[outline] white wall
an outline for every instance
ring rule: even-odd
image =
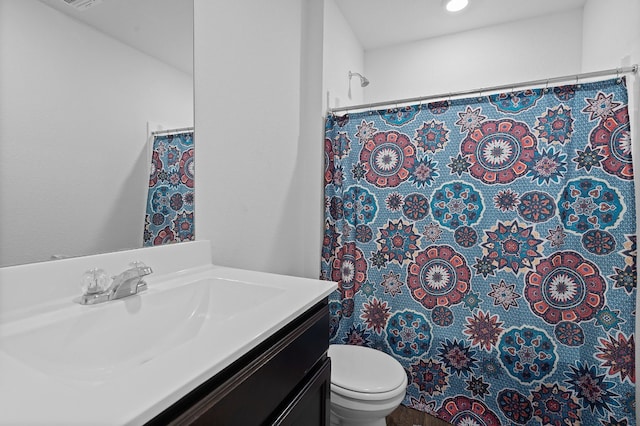
[[[365,92],[365,102],[376,102],[474,89],[580,72],[582,43],[582,8],[553,15],[508,23],[400,45],[365,51],[365,73],[372,82]]]
[[[244,0],[221,2],[195,0],[195,105],[197,189],[196,214],[197,239],[208,239],[212,241],[213,261],[218,264],[248,269],[318,278],[321,241],[322,205],[321,187],[322,133],[321,57],[322,53],[322,2],[315,0],[274,0],[267,2]]]
[[[302,0],[301,87],[300,116],[301,130],[298,143],[299,149],[296,163],[297,169],[298,195],[302,199],[300,216],[302,217],[300,235],[303,257],[299,275],[310,278],[318,278],[320,274],[320,263],[324,222],[324,143],[325,113],[323,84],[324,0]]]
[[[323,99],[325,107],[334,108],[342,106],[362,104],[364,100],[364,91],[360,84],[358,76],[351,78],[351,91],[349,91],[349,80],[348,75],[349,71],[361,73],[368,77],[364,70],[364,49],[338,7],[335,0],[325,0],[324,17],[324,37],[323,70],[325,99]]]
[[[53,254],[78,255],[141,247],[149,166],[145,151],[147,121],[183,125],[193,123],[192,77],[104,35],[35,0],[0,0],[0,239],[0,266],[46,260]]]
[[[622,66],[628,66],[640,61],[640,0],[587,0],[584,9],[584,19],[582,39],[582,47],[583,53],[582,68],[584,72],[616,68]]]

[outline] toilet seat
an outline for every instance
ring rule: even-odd
[[[350,345],[330,345],[328,354],[332,362],[331,385],[331,391],[350,398],[369,400],[381,400],[393,398],[400,393],[406,392],[407,378],[405,371],[399,362],[384,352],[366,347]]]
[[[367,393],[354,391],[340,387],[332,383],[331,386],[331,392],[338,395],[351,399],[365,401],[365,400],[374,401],[380,401],[393,399],[400,394],[404,395],[406,392],[407,380],[405,376],[404,383],[395,389],[387,392],[373,393]]]

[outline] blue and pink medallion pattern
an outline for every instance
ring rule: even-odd
[[[455,425],[635,425],[636,217],[628,98],[625,78],[574,85],[497,94],[488,97],[447,101],[327,118],[325,144],[325,231],[322,250],[322,278],[338,281],[338,290],[330,298],[330,342],[368,346],[388,353],[402,364],[410,381],[403,404],[432,414]]]
[[[176,242],[191,241],[195,239],[194,228],[194,160],[193,132],[154,136],[153,147],[147,202],[147,212],[145,217],[144,246],[152,246]]]

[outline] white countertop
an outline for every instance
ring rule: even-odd
[[[144,424],[197,386],[220,371],[335,290],[337,284],[330,282],[206,265],[186,269],[156,277],[148,276],[149,290],[133,297],[143,300],[145,296],[178,287],[184,282],[207,280],[212,290],[210,296],[215,298],[216,283],[247,283],[277,289],[274,296],[263,303],[252,301],[250,308],[244,309],[242,299],[225,301],[232,312],[235,303],[240,308],[230,321],[205,320],[194,336],[162,351],[151,358],[97,379],[83,380],[68,374],[52,374],[35,367],[27,360],[18,358],[0,346],[0,425],[133,425]],[[0,339],[24,327],[23,324],[54,320],[61,315],[82,315],[85,309],[105,309],[98,306],[87,307],[74,304],[66,297],[45,302],[47,310],[32,306],[25,310],[29,315],[11,315],[0,324]],[[120,308],[128,307],[124,299],[105,303],[121,303]],[[15,275],[0,273],[0,279]],[[0,287],[0,295],[11,294]]]

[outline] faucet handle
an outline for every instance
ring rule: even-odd
[[[109,284],[109,280],[106,273],[103,269],[98,268],[94,268],[85,272],[82,277],[81,284],[82,293],[86,295],[95,294],[103,292],[108,288]]]
[[[136,269],[138,273],[141,277],[147,275],[151,274],[153,272],[152,268],[148,266],[144,263],[141,261],[133,261],[135,262],[131,262],[130,266]]]

